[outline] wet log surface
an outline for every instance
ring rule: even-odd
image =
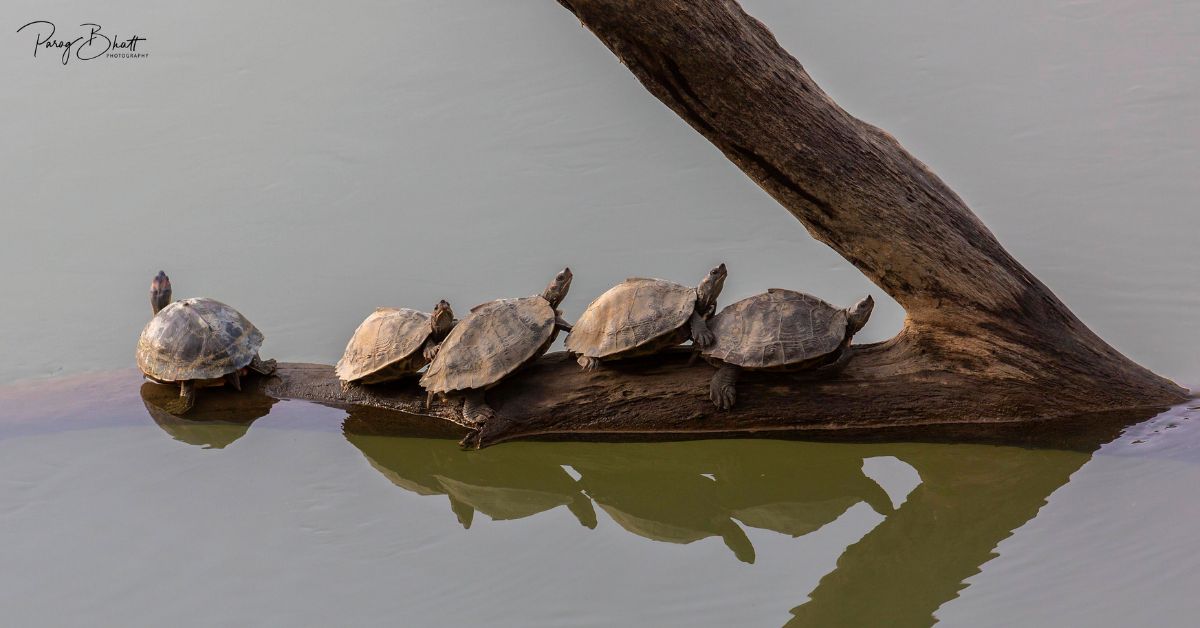
[[[747,374],[739,384],[739,403],[730,411],[717,411],[706,396],[713,368],[702,362],[689,365],[684,351],[585,373],[565,354],[551,354],[487,393],[500,418],[482,434],[482,444],[538,435],[841,433],[865,440],[919,433],[966,438],[1005,426],[1032,426],[1055,422],[1066,431],[1087,429],[1087,421],[1066,418],[1166,407],[1186,399],[1188,391],[1129,360],[1089,330],[1048,288],[1011,257],[959,196],[887,133],[850,115],[829,98],[765,27],[730,0],[558,0],[626,66],[646,89],[708,140],[799,220],[812,236],[834,249],[904,307],[907,316],[903,330],[890,341],[862,347],[841,372],[800,374]],[[329,366],[284,364],[276,376],[261,383],[268,395],[420,413],[423,394],[414,383],[342,393]],[[462,421],[456,407],[438,405],[427,414],[452,421]]]

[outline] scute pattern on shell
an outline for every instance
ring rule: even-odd
[[[610,289],[593,301],[575,323],[565,342],[568,351],[592,357],[604,357],[633,349],[674,331],[686,324],[694,310],[697,296],[696,289],[661,279],[630,278]]]
[[[426,390],[438,393],[488,387],[496,383],[542,351],[554,336],[556,312],[541,295],[521,298],[502,299],[476,306],[468,316],[457,324],[444,341],[437,355],[419,382]]]
[[[338,378],[344,381],[355,381],[376,373],[410,356],[421,348],[431,332],[430,315],[414,309],[385,307],[377,309],[364,320],[355,331],[335,369]]]
[[[783,289],[771,289],[766,293],[753,296],[729,305],[709,322],[717,342],[702,354],[743,368],[768,368],[793,364],[837,351],[845,337],[847,319],[846,312],[810,295]]]
[[[138,342],[137,363],[142,372],[160,381],[176,381],[219,378],[246,366],[254,359],[264,339],[263,334],[234,308],[213,299],[205,298],[193,298],[171,303],[151,319],[144,328]]]

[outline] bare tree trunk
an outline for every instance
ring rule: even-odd
[[[618,57],[648,90],[703,135],[792,214],[818,239],[837,251],[904,307],[908,314],[902,332],[887,342],[862,347],[839,374],[745,377],[737,409],[717,412],[706,397],[711,367],[685,364],[675,355],[584,374],[562,355],[552,355],[488,393],[491,401],[512,422],[485,436],[485,443],[541,433],[697,432],[867,428],[925,429],[931,425],[1042,420],[1088,412],[1168,405],[1186,399],[1186,390],[1130,361],[1090,331],[1049,289],[1011,257],[957,195],[886,132],[850,116],[818,88],[796,59],[782,49],[768,29],[731,0],[559,0]],[[281,394],[418,411],[419,390],[405,386],[341,396],[329,380],[332,374],[309,367],[284,369],[275,385]]]

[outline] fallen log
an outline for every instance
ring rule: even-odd
[[[739,405],[729,412],[716,411],[706,396],[712,369],[702,362],[688,365],[685,351],[584,373],[564,354],[551,354],[487,393],[502,419],[484,431],[481,444],[541,434],[754,433],[835,430],[857,433],[908,431],[943,426],[1045,422],[1090,413],[1166,407],[1186,399],[1188,391],[1127,359],[1088,329],[1049,289],[1008,254],[993,235],[950,188],[887,133],[851,116],[830,99],[764,26],[731,0],[559,0],[661,101],[719,149],[805,226],[812,236],[834,249],[904,307],[907,315],[902,332],[885,342],[857,347],[848,365],[833,373],[747,375],[739,385]],[[461,422],[456,407],[421,409],[422,392],[413,384],[341,392],[328,367],[284,364],[277,377],[263,383],[268,394],[421,413]]]
[[[718,410],[708,398],[708,381],[715,369],[700,361],[689,364],[690,351],[680,350],[617,364],[595,371],[583,371],[567,353],[549,354],[488,392],[488,401],[503,419],[483,435],[482,446],[524,438],[599,440],[668,440],[738,436],[799,438],[858,442],[891,441],[967,442],[1075,449],[1108,440],[1125,426],[1152,417],[1166,407],[1161,404],[1112,405],[1084,412],[1062,405],[1009,406],[1004,413],[989,414],[986,407],[951,403],[969,383],[964,379],[878,377],[886,343],[865,346],[841,372],[748,374],[739,384],[739,403],[729,411]],[[248,379],[242,392],[207,390],[192,418],[206,418],[205,398],[223,396],[227,405],[241,396],[307,400],[326,405],[353,409],[361,425],[370,425],[373,434],[407,436],[422,433],[445,437],[466,431],[459,402],[424,407],[425,393],[414,380],[344,389],[329,365],[282,363],[272,377]],[[979,386],[989,385],[984,378],[976,377]]]

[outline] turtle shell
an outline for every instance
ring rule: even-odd
[[[245,367],[255,358],[264,339],[263,334],[249,321],[236,310],[225,304],[210,298],[193,298],[172,303],[157,313],[144,327],[137,346],[137,363],[142,372],[153,379],[166,382],[219,378]]]
[[[702,354],[742,368],[759,369],[793,365],[838,351],[845,339],[847,326],[846,312],[810,295],[783,289],[771,289],[766,293],[753,296],[727,306],[708,323],[717,341]]]
[[[420,380],[420,384],[428,391],[442,393],[469,389],[488,388],[546,350],[555,337],[557,330],[555,326],[556,313],[548,301],[539,295],[520,298],[502,299],[476,306],[467,317],[458,323],[442,343],[440,350]]]
[[[568,351],[586,356],[601,358],[636,349],[677,330],[687,323],[695,308],[697,294],[694,288],[661,279],[630,278],[608,290],[592,302],[575,323],[565,342]]]
[[[420,350],[432,331],[429,314],[409,308],[378,308],[363,321],[355,331],[335,369],[338,378],[344,381],[355,381],[365,379],[413,356]],[[417,372],[425,363],[423,358],[407,365],[409,372]]]

